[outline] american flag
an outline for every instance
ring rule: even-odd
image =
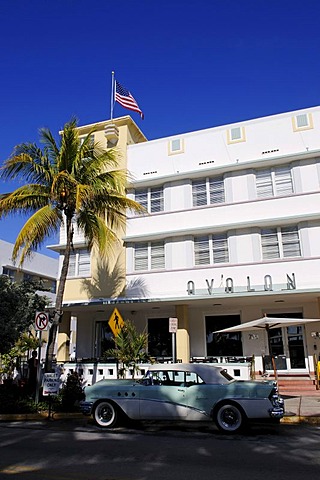
[[[132,95],[129,91],[116,81],[115,82],[115,100],[125,108],[139,113],[142,119],[144,119],[144,115],[133,96]]]

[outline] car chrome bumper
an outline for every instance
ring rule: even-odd
[[[273,407],[270,409],[269,410],[270,417],[273,418],[279,419],[283,418],[284,414],[284,400],[280,397],[276,398],[278,399],[273,399]]]
[[[81,401],[79,405],[80,409],[81,412],[85,415],[90,415],[92,410],[93,402],[91,402]]]

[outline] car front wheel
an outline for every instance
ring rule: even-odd
[[[215,422],[218,428],[222,431],[226,433],[234,433],[239,431],[244,426],[245,420],[245,416],[243,412],[240,407],[234,404],[230,403],[224,403],[218,407],[215,417]]]
[[[107,428],[111,428],[115,426],[117,422],[118,418],[118,413],[115,405],[110,402],[106,401],[101,401],[95,408],[93,414],[94,419],[97,425],[101,427]]]

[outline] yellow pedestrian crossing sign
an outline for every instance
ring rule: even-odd
[[[125,322],[124,321],[119,312],[117,308],[114,308],[114,309],[109,319],[108,323],[114,335],[114,336],[118,336],[118,335],[123,327]]]

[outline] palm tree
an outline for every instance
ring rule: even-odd
[[[70,254],[73,246],[74,223],[82,230],[89,250],[96,246],[102,253],[106,253],[112,244],[119,239],[119,234],[125,226],[127,209],[139,212],[144,211],[140,205],[126,197],[126,188],[128,172],[118,168],[119,160],[117,152],[113,149],[107,150],[92,140],[93,129],[80,141],[76,119],[72,118],[64,127],[57,143],[49,129],[40,129],[40,140],[43,145],[42,149],[35,144],[25,143],[16,146],[11,156],[4,163],[0,170],[0,178],[7,180],[22,180],[25,184],[12,192],[0,195],[0,219],[12,214],[27,214],[28,218],[18,235],[14,247],[12,256],[15,261],[19,258],[19,265],[23,264],[24,260],[42,245],[46,239],[58,232],[63,221],[66,229],[66,243],[63,253],[64,257],[57,292],[54,317],[49,333],[47,348],[45,369],[49,372],[52,368],[53,353],[59,321],[62,314],[63,297],[68,270]]]
[[[121,377],[125,377],[127,370],[131,371],[132,375],[132,379],[134,379],[135,375],[139,370],[139,363],[153,363],[154,359],[147,353],[148,341],[148,335],[144,330],[142,333],[138,333],[135,326],[131,321],[127,320],[118,334],[114,339],[115,344],[115,348],[109,349],[104,353],[105,358],[114,357],[122,364],[122,368],[118,371]]]

